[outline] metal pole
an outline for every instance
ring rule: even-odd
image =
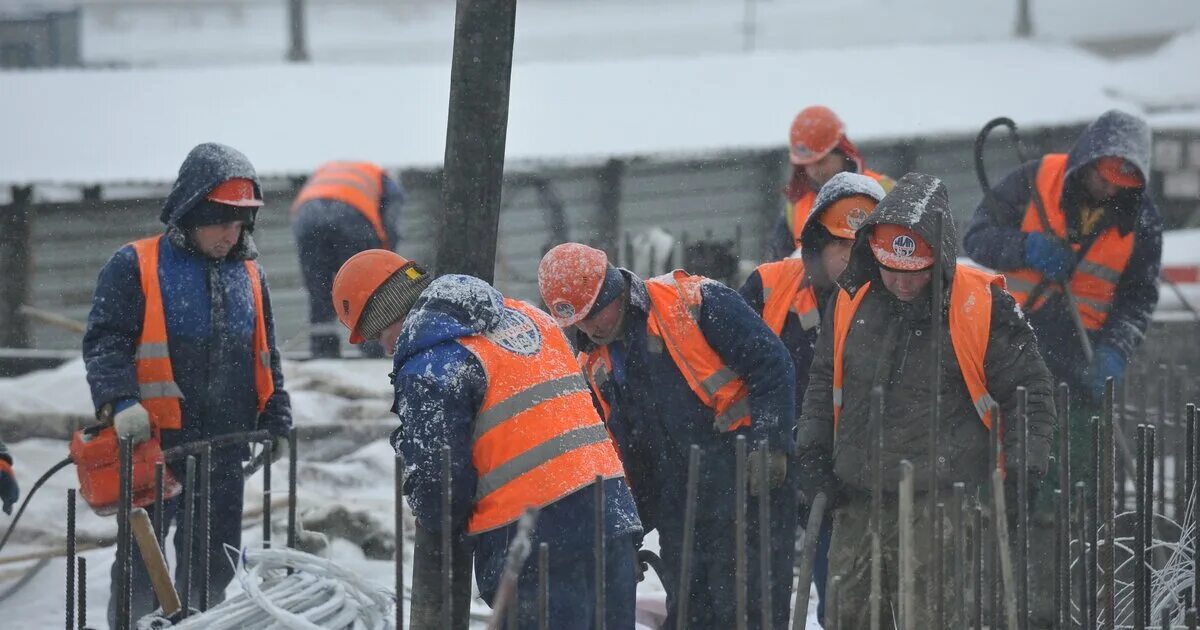
[[[743,0],[743,50],[746,52],[752,52],[755,48],[756,28],[757,24],[756,13],[755,0]]]
[[[1064,561],[1063,554],[1065,550],[1069,553],[1069,548],[1064,548],[1063,532],[1069,533],[1069,526],[1063,523],[1068,523],[1069,513],[1063,512],[1063,504],[1060,496],[1064,494],[1061,488],[1055,488],[1053,492],[1055,507],[1056,524],[1055,539],[1055,591],[1054,595],[1055,615],[1055,628],[1070,628],[1070,566],[1069,557]]]
[[[75,578],[76,544],[76,490],[72,488],[67,490],[67,525],[66,548],[67,557],[65,590],[66,590],[65,606],[66,630],[72,630],[75,616]]]
[[[691,561],[694,544],[694,530],[697,506],[698,481],[701,453],[698,445],[692,443],[689,452],[688,474],[681,556],[680,581],[677,593],[676,628],[686,629],[688,625],[688,602],[690,595],[690,581]]]
[[[934,260],[932,284],[931,315],[931,328],[933,336],[932,355],[932,387],[933,397],[930,418],[929,449],[929,475],[928,500],[930,505],[935,505],[939,498],[939,446],[941,423],[941,401],[944,310],[944,272],[942,259],[944,236],[944,216],[941,210],[933,213],[933,232],[936,243],[933,244]],[[930,527],[931,549],[936,548],[937,541]]]
[[[290,44],[286,59],[291,62],[305,62],[310,60],[306,45],[305,12],[305,0],[288,0],[288,16],[290,39]]]
[[[935,623],[937,628],[943,628],[947,627],[945,616],[944,597],[944,555],[943,551],[945,506],[944,502],[938,502],[934,507],[933,524],[935,546],[933,550],[933,606]]]
[[[516,10],[516,0],[458,0],[457,4],[448,111],[448,119],[442,188],[442,207],[438,223],[435,268],[438,274],[459,273],[471,275],[489,282],[493,280],[502,185]]]
[[[594,579],[595,583],[594,622],[594,627],[600,630],[604,630],[606,618],[606,552],[605,529],[604,525],[605,499],[604,479],[602,475],[596,475],[594,485]]]
[[[1028,630],[1029,610],[1029,591],[1028,558],[1029,545],[1028,530],[1028,488],[1029,482],[1028,463],[1029,459],[1028,438],[1028,400],[1027,391],[1022,385],[1016,388],[1017,406],[1017,435],[1020,464],[1018,468],[1016,513],[1017,563],[1019,568],[1017,597],[1019,618],[1018,630]]]
[[[1057,539],[1057,576],[1056,605],[1059,627],[1065,629],[1070,627],[1071,576],[1070,571],[1070,537],[1069,519],[1071,514],[1070,489],[1070,471],[1071,459],[1069,433],[1069,388],[1065,382],[1061,382],[1056,389],[1056,408],[1060,421],[1058,425],[1058,491],[1055,496],[1058,516]]]
[[[1188,630],[1197,630],[1197,609],[1194,607],[1189,607],[1185,613],[1185,622]]]
[[[1197,429],[1196,404],[1187,404],[1187,416],[1188,468],[1190,472],[1187,480],[1188,486],[1187,492],[1191,512],[1189,516],[1193,526],[1189,538],[1192,551],[1193,575],[1193,585],[1190,597],[1187,601],[1191,604],[1190,609],[1200,607],[1200,578],[1200,537],[1197,530],[1197,510],[1196,487],[1198,474],[1197,463],[1197,457],[1200,453],[1200,446],[1197,442],[1200,438],[1200,433]]]
[[[549,545],[545,542],[539,543],[538,564],[538,630],[549,630]]]
[[[297,533],[297,494],[298,472],[298,454],[297,450],[298,440],[297,428],[293,427],[289,430],[288,437],[289,463],[288,470],[288,498],[287,531],[286,543],[288,548],[295,548],[297,543],[296,539]],[[398,549],[402,547],[403,540],[399,535],[402,530],[397,528],[396,544]],[[396,481],[402,481],[402,474]]]
[[[1089,581],[1091,588],[1089,595],[1091,599],[1090,608],[1094,616],[1093,621],[1098,621],[1101,613],[1098,593],[1099,589],[1099,567],[1101,559],[1099,552],[1099,537],[1098,528],[1103,510],[1103,501],[1100,495],[1098,479],[1094,479],[1092,488],[1094,496],[1093,501],[1088,507],[1090,524],[1089,531],[1091,560],[1087,565],[1086,570],[1090,572]],[[1092,438],[1092,457],[1094,476],[1099,476],[1101,469],[1101,431],[1100,420],[1099,416],[1093,416],[1091,420]]]
[[[182,497],[183,518],[180,533],[184,541],[181,557],[178,561],[182,571],[182,575],[180,587],[181,611],[184,618],[188,617],[191,610],[192,572],[195,526],[194,519],[194,507],[196,500],[195,488],[197,461],[195,455],[188,455],[185,461],[185,476]]]
[[[1030,0],[1017,0],[1017,19],[1015,27],[1015,35],[1019,38],[1027,38],[1031,37],[1033,30],[1030,6]]]
[[[1080,480],[1074,487],[1077,510],[1077,520],[1079,531],[1078,537],[1080,549],[1079,555],[1080,563],[1085,567],[1089,565],[1091,557],[1087,543],[1087,532],[1090,528],[1086,496],[1086,484]],[[1095,611],[1091,608],[1092,598],[1090,594],[1095,588],[1094,583],[1090,582],[1088,571],[1084,570],[1082,574],[1080,600],[1081,618],[1086,628],[1095,627]]]
[[[899,566],[900,571],[898,588],[899,604],[899,627],[903,630],[912,630],[915,614],[914,601],[914,569],[913,558],[914,550],[913,511],[914,491],[913,466],[909,460],[901,460],[899,465],[900,475],[898,494]]]
[[[403,495],[405,458],[401,453],[397,452],[394,459],[394,520],[395,542],[395,574],[394,578],[396,602],[395,617],[395,627],[399,630],[404,630],[404,556],[405,528],[403,514]],[[292,456],[295,460],[295,429],[290,434]],[[293,498],[295,491],[294,476],[293,474],[292,492]],[[294,502],[293,500],[292,518],[294,522]]]
[[[164,493],[165,474],[166,470],[165,465],[165,461],[160,460],[155,463],[155,484],[153,525],[160,549],[165,552],[165,536],[163,515]]]
[[[747,623],[747,569],[746,544],[747,536],[746,523],[747,450],[745,436],[737,435],[735,443],[735,568],[736,622],[737,630],[745,630]]]
[[[1136,514],[1134,535],[1135,539],[1134,562],[1134,626],[1136,630],[1145,630],[1146,622],[1143,611],[1146,607],[1145,573],[1141,569],[1141,563],[1144,558],[1147,545],[1144,515],[1149,498],[1146,494],[1146,457],[1147,427],[1144,423],[1137,427],[1137,456]]]
[[[1152,604],[1151,591],[1152,584],[1150,569],[1152,559],[1151,550],[1154,534],[1153,505],[1156,456],[1156,428],[1149,424],[1146,428],[1146,475],[1145,480],[1147,484],[1143,531],[1143,547],[1139,562],[1140,569],[1144,576],[1143,581],[1144,594],[1142,615],[1148,626],[1152,621],[1150,610]]]
[[[983,608],[984,562],[984,547],[986,546],[984,532],[983,507],[976,504],[973,511],[974,515],[975,532],[973,548],[974,586],[974,630],[983,630],[984,613]],[[907,626],[903,626],[903,630],[907,630]]]
[[[132,629],[131,608],[132,535],[129,522],[132,498],[132,456],[133,446],[131,438],[119,438],[118,450],[119,462],[118,554],[115,560],[119,565],[118,601],[116,615],[117,630],[128,630]]]
[[[770,462],[767,439],[762,439],[758,445],[758,455],[760,459],[758,486],[758,537],[761,598],[761,619],[760,626],[766,630],[770,630],[773,626],[770,559],[771,553],[770,482]]]
[[[952,520],[953,534],[953,577],[954,583],[952,589],[953,596],[957,604],[955,611],[956,622],[964,627],[969,619],[967,609],[967,588],[968,584],[967,573],[968,561],[966,545],[967,501],[965,483],[956,481],[953,485],[953,516]]]
[[[81,556],[77,558],[77,595],[78,607],[77,630],[85,630],[87,623],[87,598],[86,594],[87,578],[87,565],[85,557]]]
[[[442,628],[452,628],[453,588],[453,568],[452,521],[451,514],[452,506],[451,469],[451,448],[446,444],[442,449],[442,529],[441,533],[442,557]]]
[[[1105,532],[1105,542],[1102,565],[1105,582],[1104,618],[1108,628],[1116,628],[1116,558],[1115,554],[1116,540],[1116,531],[1114,497],[1115,471],[1115,441],[1114,432],[1119,430],[1114,421],[1115,381],[1110,378],[1106,380],[1101,431],[1102,436],[1099,499],[1097,505],[1101,509]]]
[[[882,573],[883,565],[881,537],[882,503],[883,486],[882,481],[882,429],[881,424],[883,393],[881,387],[874,387],[871,392],[869,414],[870,427],[871,481],[870,534],[871,554],[870,593],[869,597],[871,630],[881,630],[882,600]],[[935,546],[935,576],[937,576],[937,549]],[[935,542],[937,537],[935,528]]]
[[[210,559],[211,551],[211,482],[212,460],[211,445],[206,443],[202,446],[201,457],[202,467],[200,473],[199,507],[200,513],[201,553],[200,562],[201,570],[200,601],[199,608],[201,612],[207,611],[209,604]]]
[[[1002,484],[998,483],[999,476],[995,474],[988,474],[989,494],[993,497],[989,524],[992,543],[987,546],[987,564],[989,568],[991,588],[990,628],[999,628],[1003,622],[1004,587],[1000,568],[1001,560],[1001,551],[1007,549],[1007,543],[1001,545],[1000,523],[1006,521],[1006,515],[1000,510],[996,509],[995,496],[1003,497],[1004,490]],[[999,436],[1004,433],[1004,419],[997,405],[992,405],[993,426],[989,434],[990,446],[989,450],[990,462],[989,470],[993,473],[1002,470],[1001,466],[1003,450],[1003,442]]]
[[[263,472],[262,481],[263,485],[262,498],[263,511],[262,534],[264,548],[269,548],[271,544],[271,523],[272,519],[271,506],[272,476],[271,472],[273,455],[273,440],[269,438],[263,441]]]

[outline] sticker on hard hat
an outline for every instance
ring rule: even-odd
[[[902,257],[910,257],[916,252],[916,243],[909,235],[899,235],[893,239],[892,244],[893,253],[897,256]]]
[[[542,346],[542,335],[530,317],[514,309],[505,308],[501,317],[501,321],[497,327],[484,333],[485,337],[500,346],[515,353],[523,355],[532,355],[538,353]]]
[[[568,302],[564,301],[558,301],[552,307],[556,316],[561,319],[571,319],[576,313],[574,306]]]
[[[865,221],[867,218],[868,214],[865,209],[856,207],[851,210],[848,215],[846,220],[848,226],[852,229],[857,231]]]

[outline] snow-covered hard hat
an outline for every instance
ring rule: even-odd
[[[255,191],[254,182],[246,178],[231,178],[217,185],[207,194],[207,200],[227,205],[241,207],[260,207],[265,204]]]
[[[844,124],[834,112],[825,106],[816,105],[807,107],[799,112],[792,123],[789,136],[789,155],[791,163],[798,166],[810,165],[825,157],[835,148],[845,131]]]
[[[879,201],[865,195],[855,194],[837,200],[822,210],[817,219],[833,237],[841,239],[854,239],[857,230],[874,210]]]
[[[1138,169],[1133,163],[1119,157],[1108,156],[1097,159],[1095,163],[1097,171],[1103,179],[1114,185],[1126,188],[1141,188],[1144,184],[1144,180]]]
[[[570,242],[558,245],[548,251],[541,260],[538,270],[538,283],[543,300],[560,327],[566,328],[587,317],[597,306],[602,307],[611,301],[612,296],[602,300],[602,289],[606,288],[610,270],[615,271],[609,263],[605,252],[579,243]]]
[[[870,246],[879,265],[893,271],[921,271],[934,265],[934,252],[927,242],[914,231],[904,226],[892,224],[877,224],[872,229],[869,239]]]
[[[355,254],[342,265],[334,280],[332,290],[333,305],[341,323],[350,330],[349,342],[355,344],[378,338],[384,329],[406,316],[420,295],[432,280],[432,276],[414,262],[388,250],[372,249]]]

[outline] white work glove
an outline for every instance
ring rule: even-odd
[[[141,404],[135,404],[113,415],[113,422],[115,430],[119,438],[129,437],[134,445],[147,441],[151,436],[151,427],[148,412]]]

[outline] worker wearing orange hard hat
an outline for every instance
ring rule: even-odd
[[[957,241],[946,188],[936,177],[912,172],[902,177],[860,226],[834,302],[825,311],[813,359],[799,427],[801,485],[806,496],[825,494],[833,511],[834,525],[829,557],[829,575],[843,578],[838,596],[865,603],[870,597],[871,546],[861,544],[870,530],[874,470],[881,470],[884,486],[881,538],[883,567],[884,625],[891,626],[899,603],[898,507],[894,496],[901,459],[913,465],[913,512],[916,604],[907,622],[913,627],[934,627],[932,596],[943,592],[949,627],[963,627],[970,622],[956,618],[960,593],[948,583],[935,589],[933,569],[921,563],[935,555],[929,533],[937,502],[929,489],[934,486],[942,499],[952,496],[954,483],[963,482],[970,497],[990,479],[989,431],[1000,431],[1009,453],[1016,452],[1017,432],[996,419],[1017,417],[1019,386],[1028,393],[1029,459],[1007,458],[1006,490],[1015,513],[1019,466],[1026,465],[1034,494],[1046,470],[1055,418],[1051,380],[1030,329],[998,276],[956,262]],[[841,623],[850,628],[869,625],[869,607],[842,608]],[[879,415],[882,449],[874,449],[872,417]],[[871,413],[875,389],[881,389],[882,414]],[[943,294],[933,295],[934,273],[942,274]],[[941,329],[934,329],[934,308],[942,312]],[[945,339],[939,362],[934,358],[939,338]],[[939,425],[931,423],[933,405],[938,405]],[[943,233],[936,233],[937,216],[942,217]],[[954,532],[945,532],[942,541],[954,541]],[[929,452],[935,430],[937,453]]]
[[[571,348],[551,317],[525,302],[505,297],[480,278],[452,274],[435,279],[421,266],[390,251],[377,249],[354,254],[338,271],[332,286],[333,309],[355,343],[376,338],[393,357],[394,412],[401,420],[390,441],[404,457],[408,471],[404,489],[420,529],[439,535],[442,529],[443,448],[449,448],[452,503],[449,516],[453,534],[471,537],[477,583],[485,602],[494,603],[509,542],[516,536],[518,518],[530,507],[540,509],[530,543],[550,545],[550,627],[590,628],[594,620],[594,484],[601,478],[604,492],[606,626],[614,628],[634,627],[634,537],[640,538],[641,527],[620,459],[596,411]],[[520,626],[537,624],[537,560],[532,554],[521,568],[518,582]]]
[[[791,575],[797,499],[792,429],[794,425],[794,369],[780,340],[736,292],[716,281],[680,271],[645,280],[610,263],[605,252],[580,243],[563,243],[547,251],[539,265],[538,280],[542,298],[560,326],[576,328],[576,342],[593,394],[623,457],[645,527],[658,530],[667,595],[668,627],[679,627],[677,606],[683,550],[689,453],[696,444],[704,467],[696,489],[700,515],[695,523],[695,539],[705,543],[694,551],[688,590],[688,626],[699,628],[731,628],[736,626],[735,539],[733,535],[736,507],[736,439],[744,435],[750,451],[750,495],[768,495],[771,504],[769,524],[750,516],[747,552],[751,565],[748,592],[755,603],[764,590],[758,582],[761,545],[766,542],[772,576]],[[771,585],[771,625],[786,627],[792,580],[776,578]],[[749,627],[763,627],[762,605],[751,602]]]
[[[92,452],[108,444],[108,463],[115,461],[114,435],[132,440],[137,450],[167,448],[259,429],[271,432],[276,457],[286,452],[291,413],[276,343],[269,288],[251,235],[264,197],[254,168],[245,155],[226,145],[207,143],[195,147],[186,157],[160,215],[165,233],[134,241],[118,250],[100,272],[83,342],[83,355],[96,414],[104,427],[94,439],[72,441],[74,461],[105,460],[106,454]],[[242,461],[250,456],[245,443],[214,448],[208,462],[212,471],[209,499],[211,522],[207,549],[198,536],[185,540],[178,529],[174,540],[177,555],[191,544],[191,601],[200,601],[201,587],[208,589],[210,605],[221,601],[234,573],[223,550],[240,547],[243,498]],[[154,594],[138,549],[133,550],[130,607],[135,619],[154,610]],[[165,529],[183,522],[185,500],[200,500],[176,495],[163,502],[161,518]],[[110,625],[116,616],[119,562],[113,569],[113,595],[109,604]],[[98,512],[104,509],[87,485],[81,483],[81,494]],[[168,471],[175,479],[184,479],[183,461],[167,462]],[[138,466],[134,476],[135,491],[144,490],[145,475]],[[182,564],[176,570],[176,583],[184,584]]]
[[[790,162],[792,166],[790,178],[784,190],[787,206],[773,228],[768,240],[768,260],[786,259],[800,244],[800,234],[813,207],[817,193],[825,183],[837,173],[846,172],[863,174],[875,180],[887,191],[893,183],[889,177],[868,169],[859,150],[847,137],[845,123],[829,108],[818,104],[804,108],[796,115],[790,128],[788,146]]]

